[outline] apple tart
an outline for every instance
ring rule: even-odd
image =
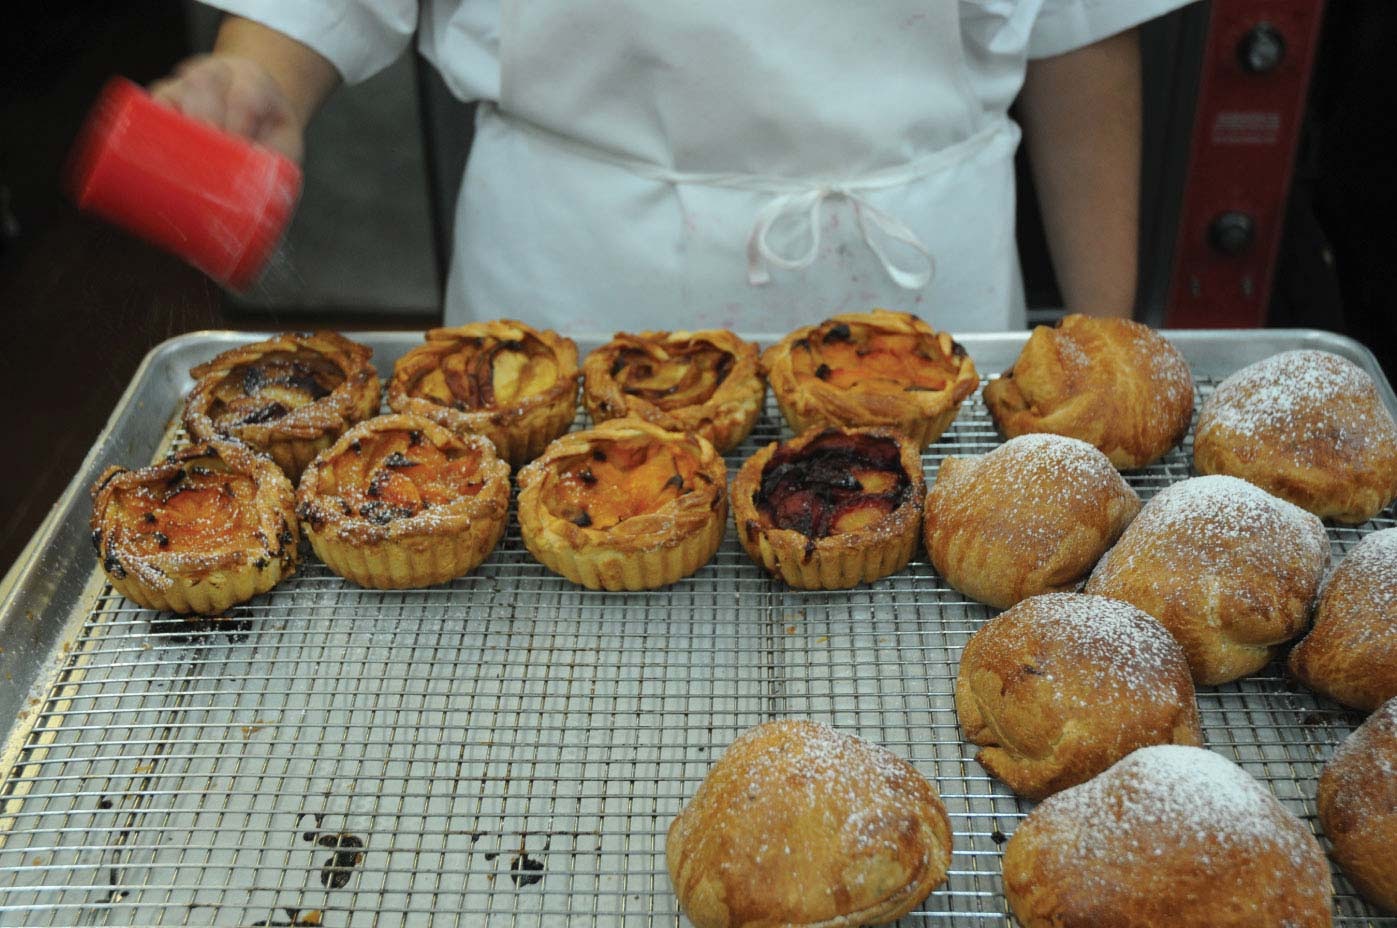
[[[108,468],[93,487],[92,541],[113,588],[140,606],[182,613],[217,614],[270,589],[296,569],[299,537],[295,520],[293,488],[283,473],[270,459],[239,443],[213,441],[183,448],[153,466],[132,470],[118,466]]]
[[[750,433],[760,413],[766,390],[758,369],[759,354],[757,346],[721,329],[695,332],[645,332],[637,334],[618,333],[613,340],[590,354],[583,365],[585,406],[595,422],[635,415],[671,431],[697,432],[709,440],[721,454],[731,449]]]
[[[183,419],[184,427],[194,441],[233,438],[269,455],[294,483],[309,462],[350,426],[377,413],[380,402],[380,380],[370,361],[373,350],[330,331],[310,333],[287,333],[259,342],[230,349],[190,371],[196,382],[186,401]]]
[[[386,589],[422,587],[446,582],[475,568],[491,553],[505,529],[510,488],[508,466],[499,459],[490,440],[478,435],[459,435],[434,422],[415,416],[396,414],[377,417],[353,427],[308,467],[299,486],[297,513],[314,550],[333,572],[363,587]]]
[[[891,575],[906,565],[917,545],[925,486],[917,445],[900,432],[883,428],[815,429],[783,443],[772,443],[746,460],[733,483],[733,505],[739,540],[753,561],[792,586],[809,589],[843,589]]]
[[[551,443],[543,454],[519,472],[518,514],[524,544],[540,563],[570,580],[592,589],[621,590],[651,589],[670,584],[700,569],[714,554],[725,530],[727,514],[726,468],[722,459],[703,436],[667,431],[643,419],[611,419],[589,430],[571,433]]]
[[[397,361],[387,389],[387,401],[393,411],[426,417],[456,432],[483,434],[495,444],[500,456],[516,468],[536,457],[552,440],[567,431],[576,416],[578,359],[576,343],[551,331],[540,331],[513,320],[496,320],[427,331],[425,344],[414,348]]]
[[[975,391],[980,379],[965,350],[946,333],[937,333],[916,316],[876,308],[868,313],[837,315],[817,325],[800,328],[764,352],[761,362],[785,420],[797,434],[815,426],[888,426],[907,434],[920,450],[936,440],[954,420],[963,401]]]

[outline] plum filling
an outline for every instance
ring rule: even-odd
[[[901,506],[908,498],[913,483],[902,465],[898,443],[888,437],[827,430],[798,450],[786,445],[779,448],[763,469],[760,487],[753,499],[759,511],[777,528],[796,530],[811,539],[867,528]]]
[[[217,388],[210,414],[214,421],[225,428],[276,421],[295,409],[326,397],[343,382],[344,376],[339,367],[318,354],[277,352],[263,357],[254,362],[234,368]]]
[[[665,410],[701,404],[708,400],[729,375],[735,363],[734,355],[702,340],[664,344],[662,350],[656,346],[626,347],[618,353],[610,368],[610,375],[627,394],[641,398]]]
[[[483,410],[511,404],[545,391],[557,382],[559,373],[557,364],[547,346],[526,334],[523,339],[500,339],[492,337],[472,337],[461,339],[442,354],[438,363],[410,388],[410,394],[462,411]]]

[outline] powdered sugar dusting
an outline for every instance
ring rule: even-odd
[[[1026,512],[1036,509],[1041,501],[1053,500],[1062,505],[1068,502],[1089,505],[1102,499],[1103,489],[1112,493],[1133,493],[1105,455],[1092,445],[1079,439],[1048,433],[1030,433],[1011,439],[978,459],[969,459],[974,465],[951,479],[955,485],[973,481],[976,493],[963,495],[951,486],[941,488],[946,500],[953,505],[982,506],[985,499]]]
[[[1162,745],[1139,749],[1096,778],[1046,800],[1030,817],[1060,838],[1053,846],[1074,857],[1126,867],[1140,865],[1167,852],[1195,858],[1206,867],[1211,855],[1223,849],[1239,848],[1251,853],[1273,850],[1292,861],[1301,877],[1303,868],[1322,858],[1309,830],[1247,773],[1217,753],[1200,748]]]
[[[1379,816],[1397,816],[1397,696],[1374,711],[1337,749],[1325,769],[1324,778],[1333,788],[1335,805],[1342,806],[1356,818],[1372,827],[1377,827],[1373,819]]]
[[[1391,621],[1391,634],[1397,634],[1397,527],[1372,533],[1364,538],[1345,558],[1326,581],[1322,596],[1326,596],[1331,592],[1344,596],[1347,603],[1378,615],[1386,615]]]

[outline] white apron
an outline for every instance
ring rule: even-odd
[[[456,247],[447,299],[447,322],[507,316],[568,332],[714,327],[777,333],[838,313],[880,306],[916,312],[940,329],[1001,330],[1023,324],[1023,300],[1015,247],[1013,154],[1019,130],[1002,112],[986,113],[967,78],[955,0],[883,0],[866,4],[813,0],[710,0],[696,4],[627,0],[503,0],[500,40],[501,82],[499,105],[482,104],[456,223]]]

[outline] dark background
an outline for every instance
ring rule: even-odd
[[[116,72],[147,84],[192,52],[187,7],[179,0],[25,5],[27,12],[8,12],[0,38],[0,310],[4,319],[1,387],[19,426],[0,462],[0,573],[7,569],[72,476],[145,352],[166,338],[198,329],[424,328],[437,320],[422,309],[317,306],[310,313],[287,307],[251,311],[182,263],[76,212],[62,197],[58,181],[67,148],[103,82]],[[1397,108],[1388,52],[1397,36],[1397,5],[1387,0],[1330,0],[1272,305],[1271,324],[1309,326],[1349,333],[1375,350],[1391,377],[1397,369],[1397,322],[1393,307],[1397,241],[1392,220],[1397,193],[1390,136]],[[1020,236],[1030,305],[1051,308],[1058,299],[1030,195],[1021,196]],[[1146,152],[1175,173],[1187,148],[1175,145]],[[1166,246],[1146,235],[1147,259],[1167,265]]]

